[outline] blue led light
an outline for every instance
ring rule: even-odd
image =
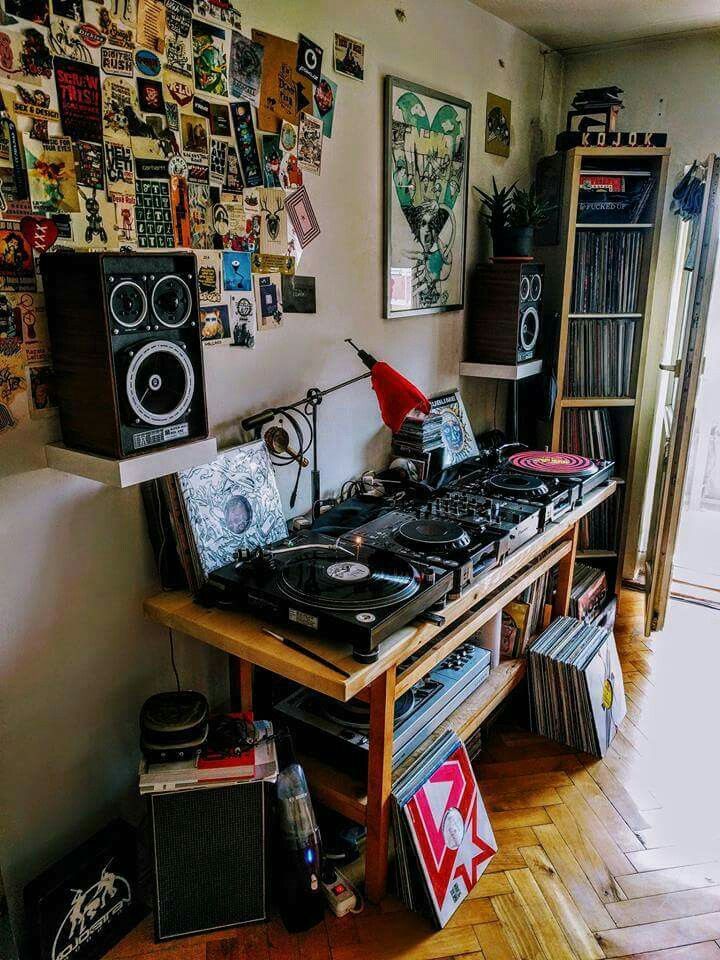
[[[314,859],[314,852],[312,849],[308,848],[309,849],[306,849],[305,857],[308,864],[312,863]]]

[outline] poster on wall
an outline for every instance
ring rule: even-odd
[[[485,129],[485,151],[492,154],[503,157],[508,157],[510,152],[511,126],[511,101],[491,93],[487,94]]]
[[[386,263],[385,268],[386,318],[462,309],[465,298],[465,261],[468,175],[468,148],[470,136],[471,104],[465,101],[395,77],[386,77],[385,135],[386,150],[385,163],[386,191],[385,218]]]

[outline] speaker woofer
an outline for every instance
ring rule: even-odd
[[[533,274],[530,281],[530,292],[531,300],[539,301],[542,293],[542,278],[540,274]]]
[[[176,421],[186,413],[192,400],[195,384],[195,378],[192,365],[184,350],[174,342],[158,340],[146,343],[133,355],[126,374],[126,386],[127,398],[131,408],[140,420],[154,426],[166,426]]]
[[[520,300],[525,301],[529,298],[530,294],[530,280],[526,275],[522,275],[520,282]]]
[[[531,306],[526,309],[523,314],[520,323],[519,337],[522,350],[528,352],[534,350],[539,336],[540,324],[538,312],[535,308]]]

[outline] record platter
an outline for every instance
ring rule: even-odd
[[[362,663],[377,660],[377,646],[379,642],[445,598],[452,585],[452,573],[429,562],[410,562],[403,557],[363,544],[340,542],[311,531],[303,532],[218,569],[209,576],[209,584],[219,592],[219,599],[257,608],[262,615],[292,623],[306,629],[338,636],[352,643],[354,657]]]

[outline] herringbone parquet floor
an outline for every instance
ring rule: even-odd
[[[431,960],[456,957],[468,960],[600,960],[605,957],[638,960],[720,960],[720,756],[717,731],[720,714],[720,613],[674,602],[665,632],[648,644],[642,639],[642,595],[627,592],[622,596],[616,634],[624,671],[629,714],[607,757],[600,762],[516,728],[498,727],[488,739],[478,765],[480,784],[499,844],[499,852],[475,890],[443,931],[436,932],[390,897],[380,907],[340,920],[330,919],[305,935],[289,936],[278,920],[208,937],[154,946],[149,922],[142,925],[111,954],[114,960],[154,956],[175,960]]]

